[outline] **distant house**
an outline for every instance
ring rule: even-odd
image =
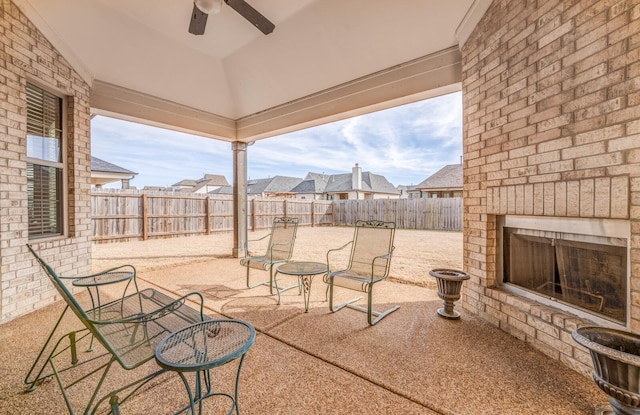
[[[197,181],[192,179],[185,179],[172,185],[171,185],[170,189],[173,191],[180,192],[191,192],[192,190],[196,185]]]
[[[400,192],[400,198],[403,199],[412,197],[411,193],[409,192],[416,186],[399,185],[395,188]]]
[[[437,198],[462,197],[463,181],[462,164],[452,164],[444,167],[414,187],[409,191],[412,196],[418,198]]]
[[[130,186],[130,181],[139,173],[136,173],[124,168],[95,157],[91,156],[91,184],[100,189],[105,184],[121,181],[121,189],[128,189]]]
[[[271,178],[248,180],[247,183],[247,193],[249,197],[295,197],[295,195],[292,191],[303,179],[283,176],[275,176]]]
[[[331,176],[329,175],[314,173],[309,172],[304,180],[292,189],[291,192],[295,194],[295,198],[303,200],[321,200],[325,198],[324,191]]]
[[[304,200],[376,199],[385,198],[399,198],[401,194],[385,177],[368,172],[363,172],[357,163],[350,173],[329,175],[309,172],[304,180],[296,177],[278,176],[261,179],[251,179],[247,181],[247,195],[251,198],[266,198],[270,197],[293,198]],[[221,196],[232,195],[233,187],[227,184],[223,176],[206,175],[202,180],[182,180],[172,186],[174,191],[204,193],[203,179],[208,179],[208,190],[205,194]]]
[[[383,176],[374,174],[370,172],[363,172],[360,166],[357,163],[352,169],[352,173],[331,175],[328,179],[326,186],[323,192],[327,200],[363,199],[400,198],[400,192]]]
[[[225,186],[229,186],[228,182],[224,175],[205,174],[203,178],[198,180],[192,192],[205,194],[217,189]]]
[[[196,180],[186,179],[172,185],[171,187],[173,191],[186,192],[191,193],[206,194],[225,186],[230,186],[224,175],[205,174],[202,178]]]
[[[227,186],[222,186],[208,192],[207,194],[211,195],[222,196],[229,196],[233,194],[233,186],[231,185],[225,185]]]

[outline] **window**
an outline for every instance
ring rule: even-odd
[[[29,239],[60,235],[63,235],[63,183],[64,173],[62,131],[62,99],[32,84],[27,84],[27,181],[28,203],[28,221]]]

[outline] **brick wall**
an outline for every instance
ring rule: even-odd
[[[53,239],[34,244],[36,248],[60,273],[72,276],[89,272],[91,260],[90,175],[90,130],[89,87],[10,0],[0,0],[0,286],[0,322],[4,322],[55,301],[58,297],[48,280],[37,267],[25,246],[28,241],[27,185],[26,164],[26,82],[30,81],[49,89],[67,98],[66,146],[68,205],[68,237]]]
[[[571,331],[588,321],[507,292],[500,288],[500,278],[496,272],[497,248],[496,222],[499,215],[525,215],[629,220],[631,229],[631,331],[640,332],[640,1],[577,0],[573,1],[544,0],[494,1],[463,47],[464,153],[464,241],[465,269],[472,276],[463,293],[463,306],[550,356],[587,375],[591,372],[589,355],[570,338]]]

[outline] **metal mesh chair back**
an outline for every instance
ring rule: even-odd
[[[369,221],[371,222],[358,221],[355,226],[353,242],[349,265],[347,273],[355,275],[365,276],[377,280],[385,278],[388,274],[391,260],[391,256],[388,254],[392,253],[395,230],[395,224],[391,222]]]
[[[80,304],[74,296],[68,289],[61,279],[49,264],[44,261],[34,250],[31,245],[26,245],[58,292],[77,317],[84,322],[88,320],[89,318]]]
[[[298,223],[298,218],[293,218],[284,217],[280,218],[275,218],[272,227],[270,239],[265,257],[273,261],[285,261],[291,258],[295,241]]]
[[[330,311],[334,312],[346,307],[367,313],[367,322],[372,326],[391,313],[397,310],[400,306],[394,306],[384,311],[375,311],[372,307],[373,286],[387,278],[390,268],[392,254],[394,249],[395,223],[378,221],[358,221],[355,225],[353,240],[339,248],[332,249],[327,252],[327,266],[329,272],[324,279],[327,284],[327,291]],[[354,298],[338,306],[334,306],[334,286],[367,293],[367,308],[355,304],[361,297]],[[350,255],[346,269],[335,269],[332,265],[332,257],[335,265],[336,254],[349,246],[351,245]]]
[[[30,250],[68,306],[84,325],[106,349],[109,353],[113,354],[122,366],[127,369],[136,367],[153,357],[155,346],[168,334],[182,327],[204,319],[202,312],[187,306],[185,298],[176,299],[149,288],[92,308],[84,308],[63,282],[60,276],[28,245]]]

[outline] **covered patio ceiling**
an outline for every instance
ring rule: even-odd
[[[461,71],[458,44],[470,20],[478,19],[491,1],[485,0],[248,0],[250,4],[275,24],[274,32],[265,36],[225,3],[219,14],[209,16],[204,36],[194,36],[187,31],[194,2],[187,0],[13,0],[91,86],[91,106],[94,113],[130,120],[229,141],[247,142],[339,119],[459,90]]]

